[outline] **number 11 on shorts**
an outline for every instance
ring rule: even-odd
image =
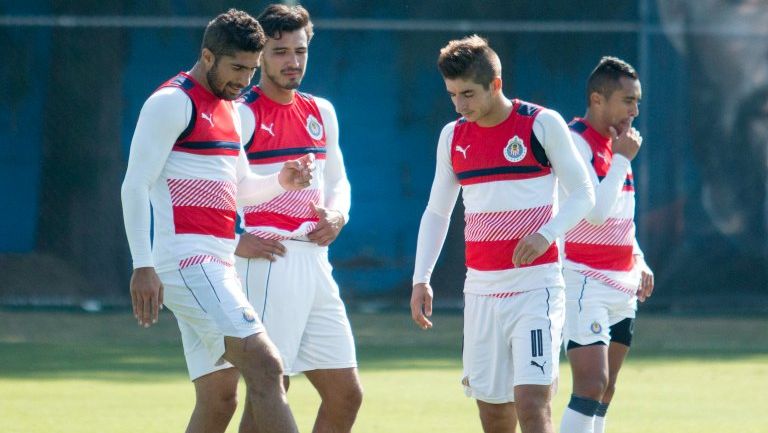
[[[531,339],[532,357],[543,356],[543,338],[541,329],[533,329],[529,332],[531,332]]]

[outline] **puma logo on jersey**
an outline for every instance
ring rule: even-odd
[[[274,137],[275,135],[273,131],[273,127],[274,123],[272,123],[268,126],[263,123],[261,123],[260,129],[267,131],[270,135]]]
[[[607,157],[604,153],[600,152],[596,152],[596,156],[602,159],[603,161],[608,162],[608,158]]]
[[[535,366],[541,369],[543,375],[544,373],[545,375],[544,366],[547,361],[545,360],[541,365],[536,362],[532,360],[530,361],[530,365]]]
[[[467,157],[466,153],[469,148],[471,145],[466,146],[466,148],[462,148],[461,146],[457,145],[455,146],[455,150],[462,153],[464,157],[465,160]]]
[[[212,114],[202,113],[201,114],[201,118],[205,119],[206,120],[210,123],[211,127],[214,127],[214,123],[212,119]]]

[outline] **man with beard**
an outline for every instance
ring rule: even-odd
[[[271,4],[257,17],[267,37],[261,60],[260,83],[244,94],[238,107],[242,123],[242,130],[251,170],[261,175],[276,173],[286,160],[305,153],[315,153],[317,168],[311,184],[306,190],[286,192],[266,203],[240,209],[245,231],[240,237],[236,253],[236,268],[247,296],[279,350],[285,367],[287,387],[288,376],[303,373],[318,391],[321,401],[313,432],[350,432],[362,400],[362,389],[358,375],[354,343],[351,329],[328,258],[328,249],[348,220],[350,205],[350,188],[338,143],[338,124],[334,108],[329,101],[297,91],[306,70],[309,44],[314,32],[308,13],[303,7]],[[236,371],[230,369],[217,374],[228,376],[219,383],[231,387],[212,389],[212,395],[225,396],[235,392]],[[242,429],[262,423],[264,419],[243,417]],[[248,396],[245,402],[247,415],[252,401]],[[220,367],[208,365],[206,370],[211,371]]]
[[[277,351],[242,291],[234,269],[236,203],[255,204],[268,200],[287,190],[299,190],[310,185],[313,156],[307,155],[295,161],[286,161],[274,175],[261,177],[250,172],[241,141],[239,118],[233,101],[249,83],[258,65],[265,37],[257,21],[245,12],[232,9],[210,21],[205,30],[200,57],[192,69],[169,80],[150,96],[142,108],[131,145],[128,167],[122,189],[124,220],[134,266],[130,287],[134,314],[141,326],[148,327],[157,321],[159,307],[164,303],[177,317],[189,370],[197,395],[196,405],[187,429],[188,433],[223,432],[232,414],[221,410],[204,390],[221,379],[198,368],[202,364],[235,366],[245,378],[250,402],[248,416],[261,419],[259,432],[298,432],[286,399],[282,379],[282,366]],[[154,239],[150,240],[150,208],[154,222]],[[234,401],[229,400],[224,402],[233,408]]]
[[[618,373],[631,345],[638,299],[643,302],[653,292],[653,274],[645,263],[642,252],[635,239],[635,203],[634,182],[630,162],[638,153],[643,139],[631,124],[639,112],[641,85],[637,74],[631,65],[615,57],[604,57],[590,75],[586,88],[587,110],[584,118],[575,118],[569,127],[578,152],[587,164],[596,193],[596,204],[587,216],[566,233],[564,244],[564,277],[566,285],[566,318],[563,335],[573,375],[573,391],[561,423],[560,433],[603,433],[607,408],[613,397]],[[568,191],[561,188],[560,194],[566,199]]]

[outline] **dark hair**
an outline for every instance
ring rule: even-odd
[[[618,58],[610,56],[604,56],[589,76],[587,83],[586,95],[587,99],[587,106],[590,106],[590,97],[592,93],[596,92],[607,98],[616,90],[620,87],[619,81],[621,77],[637,80],[638,75],[634,68],[628,63]]]
[[[440,72],[444,78],[453,79],[457,78],[472,79],[477,83],[488,89],[493,79],[501,76],[501,63],[497,54],[488,44],[487,40],[477,35],[473,35],[457,40],[453,40],[440,50],[437,64]]]
[[[207,24],[203,37],[202,48],[208,48],[215,56],[232,55],[238,51],[257,52],[263,49],[266,38],[262,29],[257,20],[245,12],[235,9],[229,9],[228,11],[219,15]]]
[[[309,42],[313,35],[313,26],[308,11],[300,5],[289,6],[284,4],[271,4],[264,9],[257,19],[261,25],[267,37],[274,39],[280,39],[283,32],[292,32],[297,30],[304,29],[306,33]]]

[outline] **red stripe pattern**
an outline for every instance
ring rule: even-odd
[[[584,275],[602,282],[613,288],[629,295],[635,295],[637,290],[627,287],[615,280],[600,272],[592,270],[581,270],[577,271]]]
[[[189,206],[228,210],[236,210],[236,203],[235,199],[236,191],[236,186],[233,182],[198,179],[168,179],[168,184],[173,206]]]
[[[465,241],[470,242],[480,242],[508,240],[518,240],[534,232],[551,219],[552,215],[552,204],[539,207],[519,210],[482,213],[466,213]]]
[[[183,269],[192,266],[200,264],[209,263],[215,263],[223,265],[229,267],[233,266],[232,263],[226,261],[221,259],[221,258],[209,255],[198,255],[190,257],[184,259],[179,262],[179,269]]]
[[[236,192],[236,186],[233,182],[201,179],[167,179],[173,210],[173,222],[176,234],[192,234],[207,235],[234,240],[235,234],[236,206],[235,196]]]
[[[244,208],[245,214],[252,213],[274,213],[289,216],[295,218],[316,219],[317,216],[309,203],[319,203],[320,199],[320,190],[316,189],[306,190],[296,191],[288,191],[265,203],[254,206],[249,206]],[[266,224],[258,224],[261,225],[269,225],[267,221]]]
[[[491,297],[499,299],[504,299],[516,296],[524,293],[526,292],[504,292],[502,293],[496,293],[485,295],[483,296],[490,297]]]
[[[550,220],[552,215],[552,205],[545,205],[540,207],[518,210],[481,213],[467,213],[465,217],[466,224],[465,231],[465,237],[466,249],[465,254],[467,267],[482,271],[503,270],[515,268],[512,262],[512,255],[519,241],[526,236],[537,231],[540,227]],[[558,261],[557,247],[553,244],[548,250],[528,266],[534,266]]]
[[[601,225],[593,225],[582,219],[577,225],[566,234],[566,242],[600,245],[633,245],[634,235],[633,231],[634,223],[632,219],[627,219],[609,218],[606,222]]]

